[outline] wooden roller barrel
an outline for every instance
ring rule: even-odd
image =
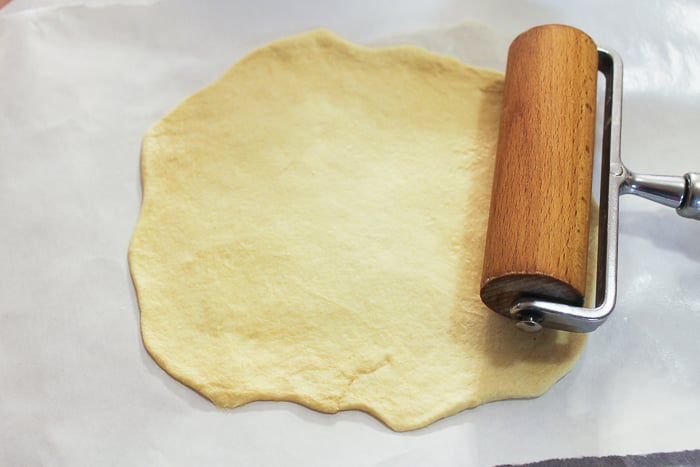
[[[559,25],[547,25],[530,29],[516,38],[509,49],[502,111],[481,285],[481,299],[489,308],[506,315],[517,300],[525,298],[542,299],[572,305],[582,305],[586,283],[595,121],[596,84],[598,65],[597,47],[590,37],[575,28]]]

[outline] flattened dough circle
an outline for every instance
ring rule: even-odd
[[[501,73],[471,68],[455,60],[412,47],[372,49],[352,45],[326,31],[316,31],[276,42],[251,53],[213,84],[187,99],[146,133],[142,151],[143,205],[130,248],[130,265],[139,300],[143,340],[150,354],[167,372],[222,407],[235,407],[256,400],[291,400],[325,413],[356,408],[371,413],[396,430],[417,429],[441,418],[487,401],[540,395],[572,367],[583,346],[584,336],[546,330],[535,336],[519,332],[512,323],[481,305],[478,292],[503,81]]]

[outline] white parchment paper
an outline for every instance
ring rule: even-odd
[[[561,456],[620,454],[700,448],[700,223],[678,218],[672,210],[627,198],[621,202],[619,301],[612,319],[593,335],[579,365],[542,398],[494,403],[464,412],[414,432],[397,434],[362,412],[323,415],[291,403],[256,403],[230,411],[220,410],[164,373],[144,351],[140,337],[138,308],[127,267],[126,251],[140,205],[139,154],[143,132],[185,97],[210,82],[251,49],[276,38],[324,26],[353,41],[368,44],[413,43],[456,56],[473,64],[503,69],[508,43],[520,32],[536,24],[555,22],[573,24],[622,54],[626,67],[623,124],[623,158],[631,169],[643,172],[679,174],[700,168],[700,4],[688,2],[557,2],[553,0],[437,1],[285,1],[227,2],[145,1],[111,2],[16,0],[0,12],[0,362],[0,465],[50,466],[303,465],[309,466],[478,465],[531,461]]]

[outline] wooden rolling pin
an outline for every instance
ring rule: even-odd
[[[559,25],[547,25],[530,29],[516,38],[509,49],[502,111],[481,286],[481,297],[486,306],[506,316],[517,300],[524,298],[542,299],[577,306],[582,304],[586,283],[594,139],[598,60],[597,46],[589,36],[575,28]]]

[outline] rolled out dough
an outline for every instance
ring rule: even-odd
[[[235,407],[256,400],[290,400],[326,413],[355,408],[373,414],[395,430],[414,430],[460,410],[498,399],[539,396],[571,368],[584,345],[584,336],[548,330],[536,335],[521,333],[510,321],[483,307],[478,292],[503,80],[501,73],[469,67],[455,60],[412,47],[373,49],[356,46],[322,30],[275,42],[248,55],[213,84],[187,99],[146,133],[142,153],[143,205],[130,248],[130,265],[139,300],[143,340],[150,354],[165,371],[222,407]]]

